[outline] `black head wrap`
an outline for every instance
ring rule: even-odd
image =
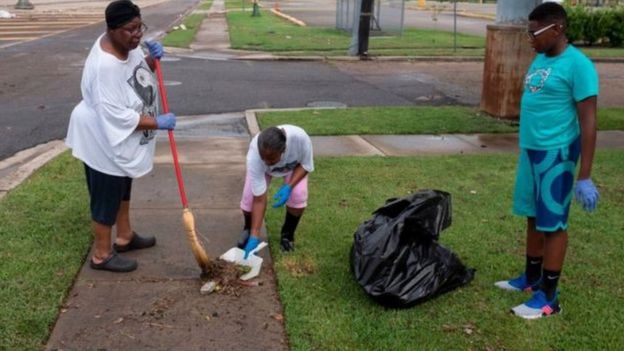
[[[131,2],[130,0],[118,0],[110,3],[107,7],[105,11],[105,16],[107,27],[110,29],[115,29],[129,22],[135,18],[141,16],[139,7]]]

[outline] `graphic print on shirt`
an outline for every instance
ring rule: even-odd
[[[284,173],[292,171],[296,167],[298,163],[297,161],[293,161],[280,167],[270,168],[270,173],[276,172],[277,173]]]
[[[552,69],[550,68],[545,69],[541,68],[528,73],[525,78],[525,87],[532,93],[536,93],[542,90],[552,71]]]
[[[135,68],[132,77],[127,81],[144,104],[141,113],[140,111],[141,116],[149,116],[155,119],[158,107],[157,98],[158,91],[155,79],[150,70],[141,63]],[[150,142],[155,137],[155,130],[144,130],[140,143],[140,145],[144,145]]]

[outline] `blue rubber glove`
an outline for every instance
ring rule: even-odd
[[[575,187],[575,192],[576,200],[581,203],[584,210],[588,212],[594,211],[600,196],[595,186],[590,178],[577,181]]]
[[[175,128],[176,122],[176,118],[175,114],[171,113],[165,113],[167,114],[163,114],[156,117],[157,127],[159,129],[165,129],[172,130]]]
[[[256,236],[250,236],[244,248],[245,253],[244,258],[246,260],[251,252],[252,251],[259,245],[260,241]]]
[[[150,56],[154,59],[160,59],[162,58],[164,54],[164,50],[162,45],[158,42],[154,41],[148,41],[144,43],[147,47],[149,51]]]
[[[279,189],[273,198],[276,200],[271,207],[276,208],[283,206],[287,201],[290,196],[292,189],[292,187],[288,184],[283,184]]]

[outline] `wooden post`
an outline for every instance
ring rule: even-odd
[[[518,119],[524,76],[534,56],[534,52],[529,44],[525,33],[528,20],[528,15],[542,0],[498,0],[497,5],[496,24],[487,26],[486,48],[483,78],[483,83],[480,107],[483,111],[498,118],[513,119]]]
[[[498,118],[513,119],[518,119],[519,115],[520,100],[522,93],[524,76],[534,56],[533,52],[526,38],[526,26],[518,25],[487,25],[486,48],[481,101],[480,108],[485,112]]]

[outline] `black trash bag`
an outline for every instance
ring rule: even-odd
[[[351,254],[351,265],[356,280],[375,301],[387,307],[409,307],[468,283],[474,278],[475,270],[466,268],[455,254],[438,243],[439,233],[451,225],[451,197],[449,193],[437,190],[424,190],[400,199],[389,199],[384,206],[373,212],[373,217],[360,225],[355,234]]]

